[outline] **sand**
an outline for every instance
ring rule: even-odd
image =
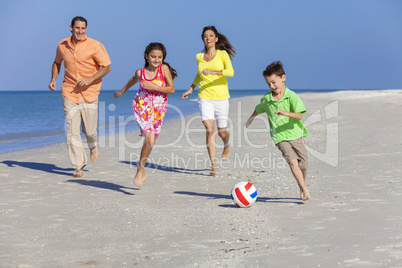
[[[132,182],[142,141],[137,132],[101,137],[98,162],[88,164],[82,178],[73,178],[65,144],[0,155],[0,267],[285,267],[402,267],[402,215],[400,207],[402,201],[401,166],[402,132],[401,116],[402,90],[384,90],[380,91],[348,91],[325,93],[304,93],[300,95],[308,111],[302,118],[311,133],[305,140],[309,152],[310,164],[307,183],[312,199],[306,202],[301,201],[296,183],[278,150],[274,147],[268,133],[266,116],[260,115],[246,132],[244,125],[261,96],[231,99],[230,125],[231,139],[231,156],[228,162],[219,161],[219,176],[208,176],[210,168],[205,144],[205,134],[198,114],[165,123],[146,169],[148,180],[142,188],[136,187]],[[258,200],[251,208],[237,208],[230,198],[231,187],[239,181],[251,181],[258,190]]]

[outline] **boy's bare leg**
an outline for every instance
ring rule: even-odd
[[[212,169],[210,173],[211,176],[216,175],[217,175],[216,154],[215,135],[215,127],[214,120],[204,120],[203,122],[204,126],[206,129],[206,142],[207,148],[211,163]]]
[[[145,138],[143,146],[141,151],[140,160],[138,165],[137,172],[134,179],[134,183],[135,185],[140,187],[141,186],[146,182],[147,178],[146,174],[145,173],[145,165],[154,145],[155,141],[155,135],[152,133],[148,132],[145,134]]]
[[[300,190],[300,196],[303,201],[306,201],[310,199],[309,191],[308,190],[305,184],[305,179],[307,174],[307,170],[302,171],[299,167],[297,159],[292,159],[289,163],[292,173],[294,176],[299,186]]]
[[[301,170],[303,175],[304,183],[306,182],[307,172],[307,170],[305,169],[303,170]]]
[[[305,184],[306,181],[307,171],[305,168],[304,170],[300,170],[302,171],[304,184]],[[310,198],[308,191],[307,189],[307,196],[303,196],[306,197],[308,198],[305,200],[309,200]],[[302,199],[304,198],[302,197],[301,197]],[[301,191],[302,193],[302,188]]]
[[[228,160],[229,156],[229,152],[230,148],[229,143],[229,139],[230,135],[229,132],[226,131],[226,128],[218,128],[218,133],[222,140],[224,144],[224,147],[222,155],[222,160]]]

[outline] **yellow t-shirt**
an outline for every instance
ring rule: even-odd
[[[228,83],[226,77],[232,77],[234,74],[234,72],[230,58],[227,52],[223,50],[217,50],[215,57],[211,61],[207,62],[203,59],[204,53],[200,53],[196,55],[196,57],[198,68],[198,72],[193,82],[193,84],[197,86],[199,84],[199,90],[198,97],[211,100],[222,100],[230,98],[228,87]],[[208,69],[212,71],[222,71],[222,75],[206,75],[202,74],[203,69]]]

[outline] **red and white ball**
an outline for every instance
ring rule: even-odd
[[[231,196],[234,201],[235,204],[239,207],[249,207],[253,204],[254,204],[257,198],[257,191],[254,185],[249,182],[239,182],[233,187],[231,192]]]

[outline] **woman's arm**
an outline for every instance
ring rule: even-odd
[[[190,90],[188,90],[182,94],[182,99],[187,99],[189,95],[191,95],[193,91],[197,85],[192,84],[189,89]]]
[[[224,52],[221,59],[222,59],[223,65],[224,66],[223,70],[214,71],[209,69],[205,69],[201,72],[205,75],[221,75],[227,77],[233,77],[234,73],[233,67],[229,56],[226,52],[225,50]]]

